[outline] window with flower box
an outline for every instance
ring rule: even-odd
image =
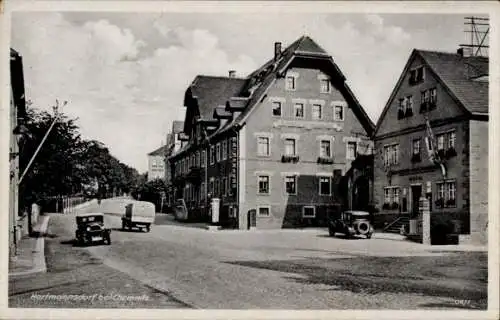
[[[456,207],[456,181],[445,181],[436,183],[437,187],[437,194],[435,204],[437,208]]]
[[[400,201],[400,188],[397,186],[391,186],[389,187],[385,187],[384,190],[384,203],[382,209],[387,210],[395,210],[399,209]]]
[[[454,131],[450,131],[448,132],[436,135],[437,141],[437,151],[441,158],[445,158],[448,159],[453,157],[457,155],[455,147],[456,141],[456,132]]]

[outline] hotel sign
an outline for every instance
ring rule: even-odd
[[[232,196],[235,192],[237,188],[237,168],[238,154],[237,137],[231,137],[230,142],[230,157],[231,161],[230,174],[230,193]]]

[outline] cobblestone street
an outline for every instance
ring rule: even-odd
[[[208,231],[201,228],[172,222],[166,215],[159,215],[150,233],[121,231],[119,216],[106,216],[106,224],[112,228],[112,245],[83,248],[73,247],[74,215],[53,215],[50,219],[46,250],[48,273],[10,282],[9,293],[11,306],[24,307],[56,306],[54,302],[36,301],[30,298],[32,293],[47,294],[91,294],[148,295],[149,301],[135,302],[134,306],[169,308],[189,307],[215,309],[242,309],[246,308],[291,309],[433,309],[451,308],[485,309],[487,286],[487,254],[482,252],[465,252],[437,251],[415,243],[387,239],[353,240],[327,237],[327,230],[316,229],[259,231]],[[132,305],[121,302],[98,302],[90,307],[128,307]],[[57,302],[57,306],[78,307],[78,303]]]

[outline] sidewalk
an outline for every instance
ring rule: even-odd
[[[16,278],[46,271],[45,254],[45,236],[49,220],[49,216],[40,216],[38,221],[33,228],[33,232],[35,236],[31,237],[28,236],[21,238],[18,244],[17,255],[9,259],[9,278]]]

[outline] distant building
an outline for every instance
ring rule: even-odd
[[[159,179],[165,179],[166,172],[165,161],[164,162],[166,146],[165,145],[149,153],[148,154],[148,181]]]
[[[440,220],[455,226],[455,233],[460,234],[460,242],[487,243],[488,199],[488,57],[463,56],[463,50],[453,53],[413,50],[405,67],[376,126],[374,138],[376,153],[374,163],[374,197],[380,208],[376,218],[380,224],[407,221],[411,217],[418,217],[420,196],[425,196],[430,199],[432,224]]]
[[[178,152],[183,146],[187,144],[187,139],[183,133],[184,125],[184,121],[173,121],[171,131],[167,134],[165,154],[164,153],[165,169],[165,183],[167,187],[168,191],[166,197],[167,197],[166,201],[168,206],[171,206],[174,200],[175,200],[173,192],[172,181],[172,167],[169,158],[174,154]]]
[[[173,181],[177,197],[185,200],[191,217],[208,220],[208,205],[211,198],[221,198],[220,222],[227,227],[246,229],[249,225],[264,229],[317,225],[325,225],[327,213],[340,210],[342,204],[336,192],[338,183],[358,154],[371,154],[373,145],[370,139],[374,126],[346,83],[346,79],[330,55],[310,38],[305,35],[282,51],[280,42],[274,43],[274,56],[261,67],[245,78],[237,78],[232,70],[227,77],[197,76],[186,90],[184,104],[187,110],[183,130],[190,142],[171,158],[174,170]]]
[[[10,165],[9,204],[9,246],[11,254],[16,246],[21,234],[18,226],[19,210],[19,189],[18,185],[20,176],[19,167],[19,152],[20,154],[19,142],[21,138],[23,124],[26,116],[26,108],[23,65],[22,58],[17,51],[10,49],[10,72],[11,76],[10,81],[11,90],[10,107],[10,136],[9,161]]]

